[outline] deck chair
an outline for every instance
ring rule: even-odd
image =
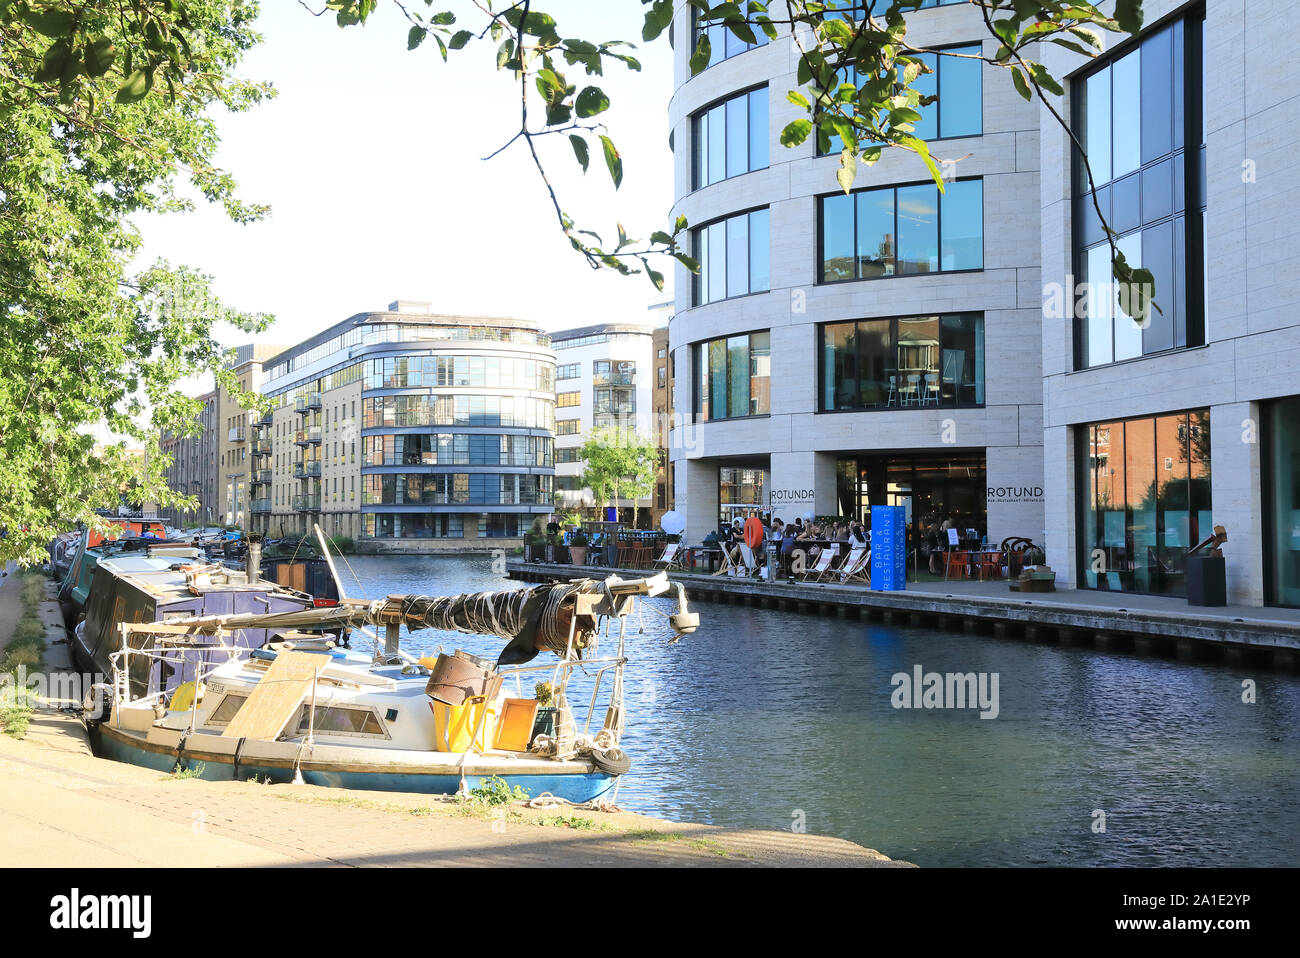
[[[713,574],[715,576],[736,574],[737,564],[733,559],[731,553],[731,547],[724,543],[719,543],[721,557],[721,561],[719,567]]]
[[[846,559],[838,571],[839,581],[842,584],[858,581],[870,584],[870,559],[871,555],[869,547],[863,543],[854,546]]]
[[[739,546],[741,557],[740,563],[735,566],[734,575],[748,577],[752,577],[758,573],[758,563],[753,551],[749,545],[741,542]]]
[[[684,569],[680,556],[681,548],[680,543],[667,543],[661,556],[652,563],[652,568],[658,570],[667,570],[672,569],[680,571]]]
[[[821,581],[831,573],[831,565],[834,558],[838,553],[837,547],[830,545],[822,547],[816,563],[813,567],[805,572],[802,581],[809,582],[816,582]]]

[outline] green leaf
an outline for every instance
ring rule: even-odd
[[[152,86],[153,78],[151,72],[144,69],[137,69],[130,74],[120,86],[116,96],[116,101],[120,103],[130,103],[143,99],[148,93]]]
[[[455,33],[450,40],[448,46],[453,50],[458,50],[463,48],[473,36],[473,32],[466,30],[460,30]]]
[[[1116,0],[1114,18],[1125,32],[1135,36],[1140,32],[1144,17],[1142,6],[1142,0]]]
[[[426,30],[422,26],[416,25],[410,28],[408,32],[407,44],[408,52],[415,49],[424,41],[426,34]]]
[[[661,244],[667,246],[671,246],[675,243],[672,236],[662,231],[655,231],[651,233],[650,242]]]
[[[692,76],[697,75],[707,68],[711,59],[711,45],[707,33],[701,32],[698,39],[696,47],[689,61]]]
[[[620,187],[623,177],[623,169],[621,157],[609,136],[601,135],[600,137],[607,167],[610,173],[613,182],[616,189]]]
[[[111,68],[116,56],[116,46],[108,38],[100,37],[91,41],[85,50],[84,59],[87,74],[92,77],[102,76]]]
[[[590,86],[583,89],[578,95],[575,102],[576,115],[581,118],[589,118],[603,112],[609,108],[610,100],[599,87]]]
[[[662,292],[664,288],[664,275],[650,267],[648,261],[643,257],[639,257],[648,277],[657,290]]]
[[[50,46],[43,57],[41,65],[32,76],[37,83],[50,83],[60,80],[73,58],[73,51],[68,39],[58,39]]]
[[[21,15],[23,21],[40,33],[51,38],[62,38],[72,32],[75,20],[75,14],[71,9],[60,7],[46,7],[41,9],[24,11]]]
[[[812,129],[812,123],[810,119],[802,118],[793,121],[784,128],[780,136],[780,141],[783,146],[792,147],[802,144],[806,140]]]
[[[576,135],[570,134],[568,138],[572,146],[576,159],[582,168],[584,173],[588,172],[589,160],[589,154],[588,145],[583,137]]]
[[[1012,66],[1011,69],[1013,81],[1017,90],[1026,101],[1031,101],[1033,97],[1032,91],[1018,66]]]
[[[837,181],[846,194],[850,193],[857,171],[857,160],[854,150],[846,147],[841,153],[841,165],[836,175]]]
[[[792,90],[787,92],[787,98],[789,102],[795,105],[800,106],[811,111],[811,105],[808,99],[802,94],[796,91]]]

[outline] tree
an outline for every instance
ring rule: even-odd
[[[190,206],[177,187],[181,177],[238,221],[252,221],[266,211],[237,199],[234,180],[212,162],[218,141],[212,109],[245,110],[271,93],[268,87],[234,78],[233,69],[259,37],[249,28],[257,5],[239,0],[132,0],[77,3],[0,0],[0,312],[4,323],[0,347],[0,559],[40,560],[45,542],[74,520],[103,525],[94,512],[125,500],[192,505],[165,485],[165,455],[132,456],[127,441],[151,447],[162,429],[192,434],[202,405],[173,388],[180,379],[206,369],[245,401],[211,333],[223,321],[249,333],[263,329],[267,318],[234,313],[213,299],[208,276],[161,261],[137,274],[130,269],[141,240],[129,217],[141,212],[182,211]],[[101,423],[119,438],[104,443],[89,431]]]
[[[658,450],[652,441],[639,437],[632,429],[605,427],[596,430],[582,448],[580,458],[584,464],[582,483],[591,489],[597,501],[617,503],[625,494],[633,499],[634,521],[636,525],[637,508],[636,499],[646,495],[647,475],[649,491],[653,492]]]

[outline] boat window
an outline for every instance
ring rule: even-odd
[[[212,725],[227,725],[234,717],[246,699],[246,695],[227,694],[208,719],[207,724]]]
[[[363,735],[384,735],[383,728],[374,713],[369,710],[339,707],[316,708],[314,720],[314,730],[318,733],[358,734]],[[298,734],[307,734],[309,730],[309,707],[304,706],[299,715]]]

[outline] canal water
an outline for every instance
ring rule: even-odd
[[[918,628],[890,626],[768,610],[700,603],[701,629],[672,646],[665,620],[650,613],[629,629],[628,729],[623,743],[634,764],[619,786],[618,803],[625,808],[682,821],[789,829],[843,837],[924,866],[1114,865],[1289,866],[1300,864],[1300,678],[1246,667],[1173,661]],[[523,586],[502,577],[488,558],[358,557],[341,570],[348,593],[372,597],[403,593],[444,594]],[[894,674],[928,672],[997,674],[998,717],[981,720],[978,710],[893,708]],[[492,638],[422,631],[402,638],[410,651],[459,648],[495,658],[503,643]],[[1254,681],[1254,704],[1243,702],[1245,680]],[[654,599],[650,605],[668,611],[673,603]]]

